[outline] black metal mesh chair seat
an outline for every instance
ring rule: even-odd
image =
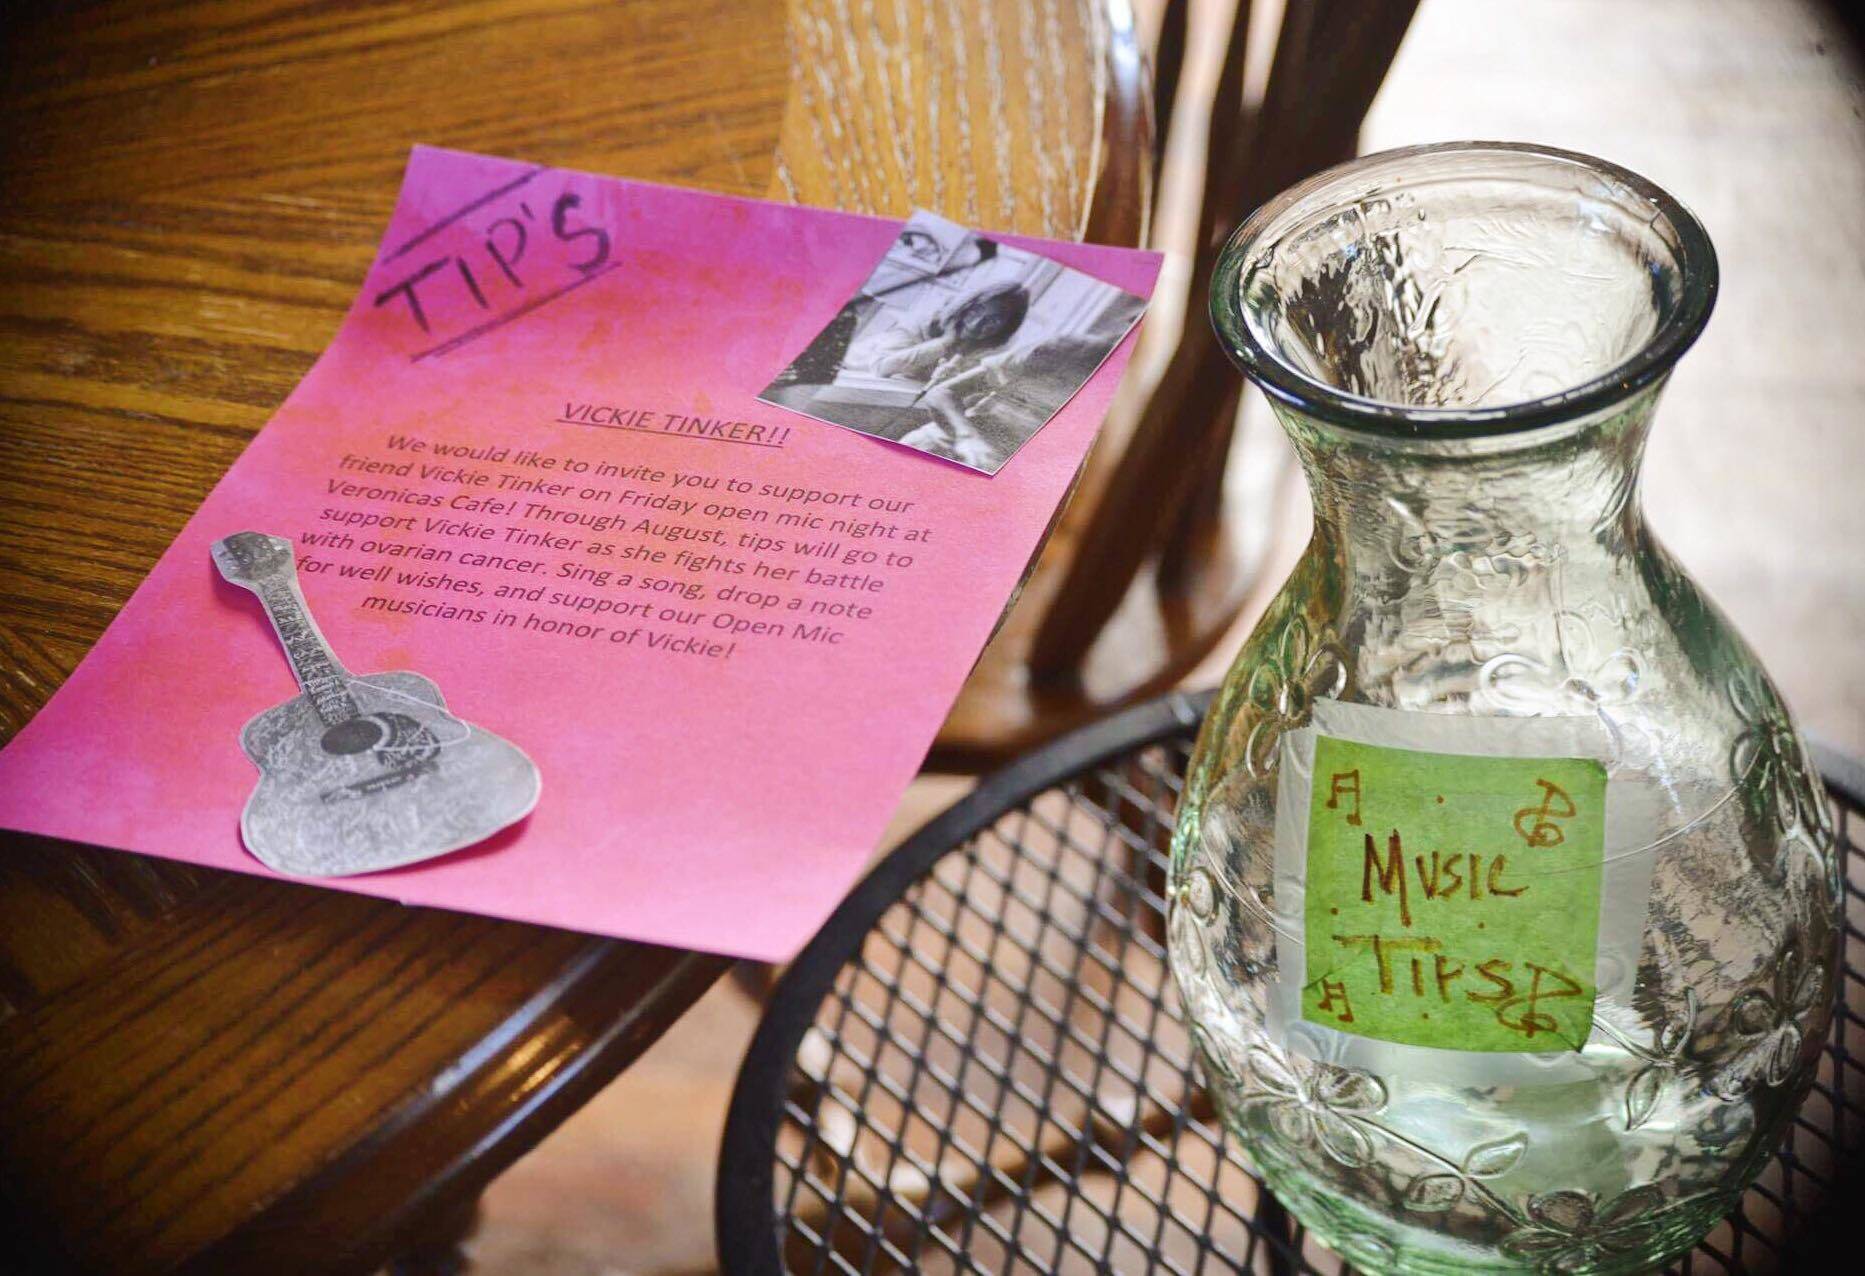
[[[1163,896],[1172,818],[1193,737],[1208,699],[1172,695],[1064,738],[992,777],[878,864],[780,979],[744,1064],[728,1118],[717,1192],[720,1255],[728,1273],[1018,1272],[1333,1273],[1348,1269],[1288,1216],[1256,1178],[1209,1108],[1166,964]],[[1858,766],[1821,752],[1848,867],[1844,990],[1815,1088],[1775,1159],[1741,1205],[1675,1269],[1689,1273],[1804,1271],[1786,1251],[1830,1225],[1841,1178],[1852,1183],[1865,1117],[1865,1076],[1861,1076],[1865,860],[1856,841],[1865,799]]]

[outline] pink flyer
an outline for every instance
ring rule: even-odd
[[[339,721],[378,694],[436,706],[535,762],[534,785],[502,833],[409,865],[316,880],[340,890],[772,961],[788,957],[813,933],[868,858],[1090,446],[1126,361],[1158,256],[742,200],[426,148],[415,151],[379,255],[333,343],[213,491],[79,668],[0,756],[0,826],[241,872],[271,873],[241,834],[272,746],[242,730],[296,696],[328,753],[375,750],[381,778],[338,787],[358,811],[379,792],[414,793],[447,771],[451,738],[440,728],[398,745]],[[248,530],[276,538],[316,628],[278,628],[215,547]],[[316,629],[341,661],[319,673]]]

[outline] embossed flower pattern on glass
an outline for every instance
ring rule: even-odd
[[[1393,515],[1387,553],[1394,566],[1411,576],[1448,574],[1457,580],[1463,593],[1495,590],[1508,591],[1534,579],[1535,571],[1550,560],[1554,552],[1528,531],[1511,527],[1506,514],[1495,502],[1478,499],[1462,499],[1450,502],[1423,495],[1387,495],[1386,505]]]
[[[1726,1099],[1738,1097],[1760,1083],[1780,1087],[1791,1078],[1806,1035],[1805,1021],[1812,1012],[1823,1005],[1824,974],[1809,956],[1798,925],[1785,939],[1772,964],[1773,974],[1768,987],[1750,987],[1734,997],[1725,1014],[1729,1033],[1739,1044],[1712,1075],[1709,1085],[1713,1092]]]
[[[1840,861],[1834,850],[1835,831],[1826,797],[1812,786],[1805,750],[1779,701],[1753,671],[1744,671],[1728,680],[1728,698],[1744,727],[1730,748],[1730,774],[1752,815],[1777,830],[1778,836],[1772,870],[1828,918],[1836,917],[1843,895]]]
[[[1647,1184],[1627,1190],[1601,1206],[1591,1194],[1573,1190],[1559,1190],[1539,1194],[1526,1201],[1528,1224],[1503,1238],[1503,1249],[1512,1256],[1534,1263],[1541,1271],[1576,1272],[1645,1248],[1679,1203],[1668,1202],[1657,1185]]]
[[[1406,1187],[1403,1198],[1406,1209],[1426,1213],[1447,1211],[1468,1199],[1493,1212],[1512,1215],[1510,1207],[1480,1181],[1502,1177],[1517,1167],[1530,1146],[1527,1134],[1517,1133],[1470,1148],[1459,1162],[1454,1163],[1435,1150],[1415,1141],[1405,1140],[1413,1150],[1431,1159],[1435,1166],[1413,1178]]]
[[[1249,1085],[1243,1097],[1246,1105],[1260,1107],[1272,1133],[1291,1152],[1299,1156],[1318,1148],[1341,1165],[1357,1169],[1373,1160],[1374,1144],[1362,1119],[1381,1111],[1387,1099],[1385,1087],[1377,1078],[1363,1071],[1310,1061],[1293,1054],[1283,1054],[1259,1045],[1248,1051]]]
[[[1656,1022],[1651,1045],[1640,1045],[1606,1014],[1596,1016],[1595,1027],[1644,1064],[1627,1080],[1622,1115],[1627,1131],[1637,1130],[1649,1121],[1667,1087],[1677,1080],[1685,1064],[1685,1056],[1699,1018],[1700,1002],[1694,989],[1686,987],[1681,990],[1677,1006],[1665,1008],[1670,1012]]]
[[[1555,641],[1550,645],[1562,655],[1559,664],[1511,653],[1498,656],[1485,663],[1479,678],[1484,691],[1499,706],[1528,713],[1588,713],[1629,704],[1640,695],[1647,658],[1631,646],[1621,645],[1603,653],[1595,626],[1576,610],[1564,610],[1554,614]]]
[[[1299,615],[1285,627],[1273,658],[1258,665],[1249,680],[1247,709],[1252,721],[1245,743],[1244,762],[1252,776],[1268,776],[1276,767],[1279,742],[1285,732],[1306,722],[1315,698],[1339,696],[1347,682],[1347,664],[1343,649],[1331,629],[1323,628],[1317,635]]]
[[[1823,797],[1814,792],[1807,779],[1810,772],[1798,737],[1777,700],[1751,671],[1730,678],[1728,689],[1729,700],[1745,726],[1731,748],[1730,765],[1732,777],[1739,786],[1753,777],[1746,791],[1772,806],[1772,815],[1784,831],[1804,830],[1817,842],[1829,842],[1832,834],[1831,814]]]
[[[1218,890],[1214,876],[1208,867],[1199,865],[1184,873],[1175,884],[1173,904],[1169,919],[1169,938],[1176,956],[1189,964],[1188,968],[1202,972],[1208,960],[1203,928],[1216,920],[1218,903]]]

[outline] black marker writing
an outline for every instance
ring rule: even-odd
[[[417,286],[428,277],[445,266],[451,258],[442,258],[426,264],[409,277],[385,290],[376,297],[374,303],[378,309],[398,294],[405,296],[411,314],[424,333],[430,331],[430,325],[416,291]]]
[[[506,217],[494,222],[487,232],[485,246],[488,254],[514,287],[523,287],[523,282],[514,269],[523,258],[528,241],[528,232],[523,223],[513,217]],[[501,248],[498,241],[500,229],[507,229],[516,237],[511,239],[509,252]]]
[[[583,260],[570,263],[578,271],[588,274],[598,269],[608,260],[610,252],[610,239],[606,230],[591,226],[573,230],[567,228],[568,213],[580,206],[581,198],[572,192],[566,191],[559,195],[552,208],[551,223],[553,233],[566,243],[588,238],[596,240],[591,256]]]

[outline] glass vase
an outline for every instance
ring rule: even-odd
[[[1707,322],[1717,285],[1714,252],[1698,220],[1658,187],[1609,163],[1533,146],[1468,143],[1386,152],[1327,171],[1255,212],[1223,251],[1212,288],[1214,325],[1230,356],[1266,392],[1306,471],[1316,516],[1312,542],[1237,658],[1197,742],[1174,843],[1169,924],[1171,960],[1217,1108],[1270,1187],[1317,1236],[1370,1273],[1641,1272],[1688,1248],[1727,1211],[1769,1158],[1813,1076],[1836,990],[1840,889],[1830,812],[1787,711],[1750,649],[1646,528],[1637,494],[1643,446],[1667,374]]]

